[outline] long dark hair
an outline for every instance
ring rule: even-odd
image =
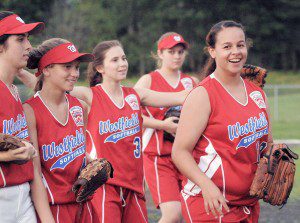
[[[45,55],[47,52],[55,47],[68,42],[67,40],[59,38],[52,38],[50,39],[45,41],[36,48],[35,48],[30,52],[29,57],[27,64],[27,67],[30,69],[34,69],[38,68],[38,66],[39,62],[43,55]],[[44,76],[43,72],[39,77],[34,90],[37,91],[41,90],[43,85]]]
[[[102,74],[98,72],[96,68],[101,65],[103,65],[103,64],[107,51],[113,47],[119,46],[119,47],[123,48],[121,44],[118,40],[111,40],[107,41],[99,42],[93,50],[94,59],[92,63],[91,61],[88,66],[87,73],[87,77],[90,87],[92,87],[100,83],[102,83],[103,77],[102,79]]]
[[[204,66],[204,67],[200,73],[200,75],[206,77],[210,75],[216,68],[216,66],[215,59],[211,58],[210,55],[208,53],[208,48],[215,48],[217,34],[225,28],[234,27],[240,28],[241,29],[245,32],[243,25],[234,21],[229,20],[225,20],[215,24],[210,30],[206,37],[206,46],[204,49],[205,53],[207,53],[208,55],[208,58]]]

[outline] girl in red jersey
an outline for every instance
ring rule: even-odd
[[[36,75],[39,79],[36,85],[36,92],[34,96],[25,102],[24,108],[28,121],[30,136],[39,153],[38,160],[38,164],[43,176],[44,183],[48,192],[48,199],[52,213],[55,218],[56,222],[73,223],[73,222],[90,223],[98,222],[98,217],[90,201],[80,204],[76,203],[75,195],[72,191],[72,185],[76,180],[80,171],[86,164],[85,124],[87,111],[85,103],[65,93],[72,90],[79,76],[79,66],[80,62],[92,61],[93,57],[91,54],[83,54],[79,53],[74,45],[65,39],[53,38],[44,42],[30,53],[27,67],[33,69],[38,68]]]
[[[182,104],[187,92],[167,93],[160,93],[143,88],[139,89],[135,89],[128,87],[124,87],[120,84],[122,80],[126,79],[128,64],[125,54],[121,45],[117,40],[101,42],[94,48],[93,52],[95,59],[89,66],[88,74],[91,88],[85,87],[77,87],[70,93],[87,102],[89,106],[89,111],[87,132],[88,144],[92,156],[105,157],[111,162],[114,168],[114,178],[108,180],[106,185],[96,192],[93,202],[97,207],[100,212],[100,219],[104,222],[147,222],[147,214],[144,195],[143,174],[143,164],[141,150],[142,128],[141,105],[148,105],[160,107],[178,105]]]
[[[258,222],[259,212],[259,204],[256,198],[250,197],[249,191],[257,166],[257,162],[261,153],[265,151],[272,139],[270,128],[266,96],[263,91],[252,83],[239,77],[247,58],[247,47],[245,33],[242,25],[233,21],[222,21],[212,27],[206,38],[207,49],[211,57],[205,70],[207,77],[188,96],[183,107],[172,152],[173,161],[180,171],[187,177],[183,182],[182,199],[183,214],[186,222]]]
[[[34,168],[32,161],[36,151],[32,145],[26,141],[23,141],[26,146],[13,150],[9,150],[6,152],[0,152],[0,223],[11,223],[20,222],[20,223],[31,222],[36,223],[36,217],[34,208],[32,204],[32,199],[36,210],[43,222],[54,222],[51,212],[45,198],[47,197],[45,189],[42,186],[42,180],[36,168]],[[31,45],[28,38],[29,35],[37,33],[44,29],[44,23],[37,23],[25,24],[23,20],[17,15],[11,12],[3,11],[0,14],[0,99],[1,103],[0,114],[0,132],[17,136],[22,139],[29,140],[27,123],[20,98],[18,94],[17,88],[13,83],[18,70],[26,66]],[[19,160],[28,161],[21,165],[10,162],[11,161]]]
[[[179,118],[171,117],[164,120],[164,116],[168,109],[173,109],[180,110],[181,106],[169,108],[157,108],[148,106],[143,109],[144,116],[143,117],[143,127],[148,128],[144,130],[143,139],[143,158],[145,177],[147,183],[154,201],[155,205],[161,209],[162,216],[159,222],[170,222],[172,223],[181,222],[181,206],[180,201],[181,179],[179,172],[171,160],[171,156],[172,142],[164,138],[164,131],[172,134],[176,134],[177,124],[173,121],[178,121]],[[158,65],[158,69],[141,77],[135,86],[162,92],[177,92],[186,89],[192,89],[198,81],[197,79],[184,74],[180,71],[187,53],[188,43],[184,40],[182,36],[174,32],[169,32],[162,35],[158,41],[157,48],[157,54],[155,57]]]

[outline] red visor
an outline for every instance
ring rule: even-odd
[[[178,44],[182,44],[186,47],[184,48],[188,48],[188,43],[184,40],[182,36],[178,34],[174,34],[169,36],[168,36],[162,39],[158,44],[158,50],[167,49],[169,49],[173,47]]]
[[[34,34],[39,32],[43,30],[45,26],[44,27],[44,23],[41,22],[26,24],[25,23],[18,15],[14,14],[0,20],[0,36],[4,35],[5,34],[21,34],[25,33]]]
[[[38,76],[42,73],[42,70],[46,67],[51,64],[59,64],[68,63],[73,61],[77,59],[82,62],[89,62],[93,61],[94,57],[92,54],[84,53],[79,53],[73,43],[69,42],[69,43],[62,44],[54,48],[49,51],[43,56],[39,62],[38,71],[35,75]]]

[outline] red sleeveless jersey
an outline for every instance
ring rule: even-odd
[[[244,80],[244,85],[247,95],[247,100],[245,104],[242,104],[235,99],[233,97],[212,74],[199,84],[206,89],[210,100],[211,110],[207,126],[195,147],[193,151],[193,156],[199,167],[217,186],[231,205],[252,205],[258,200],[249,196],[250,187],[253,180],[260,154],[267,147],[269,124],[269,120],[266,109],[265,99],[265,95],[263,91],[251,82]],[[183,191],[187,196],[201,195],[201,188],[185,178],[183,185]]]
[[[190,76],[180,73],[177,85],[172,87],[161,74],[157,71],[150,72],[151,80],[151,84],[150,89],[155,91],[164,92],[177,92],[185,90],[192,89],[196,85],[194,81]],[[151,137],[149,142],[147,146],[145,147],[144,152],[150,155],[170,155],[172,148],[172,143],[168,141],[163,141],[163,130],[155,130]],[[143,109],[143,114],[149,117],[152,117],[159,120],[163,120],[166,112],[170,107],[163,107],[159,108],[155,107],[145,106]],[[177,107],[172,107],[172,109],[181,110],[182,106],[175,106]]]
[[[36,125],[38,140],[38,144],[42,169],[43,179],[48,192],[48,199],[51,204],[56,204],[75,203],[75,196],[71,189],[73,184],[76,180],[80,171],[86,164],[84,127],[83,110],[81,103],[74,97],[67,94],[66,97],[69,109],[68,116],[66,123],[59,122],[43,102],[38,92],[26,102],[33,108],[36,120]]]
[[[3,133],[17,136],[23,139],[29,140],[28,135],[28,129],[26,120],[21,101],[17,92],[16,86],[13,86],[15,90],[15,95],[13,95],[5,84],[0,80],[0,99],[1,103],[0,114],[0,120],[1,124],[0,128],[0,132]],[[11,186],[18,185],[32,180],[34,176],[33,171],[33,166],[32,161],[28,161],[28,162],[22,165],[13,164],[8,162],[0,162],[0,187]]]
[[[88,118],[87,137],[87,150],[91,155],[92,157],[105,158],[111,163],[114,169],[114,177],[108,180],[108,184],[124,187],[142,194],[144,193],[143,186],[143,166],[141,154],[141,141],[142,135],[141,130],[142,120],[140,106],[140,98],[133,88],[122,87],[124,102],[123,107],[118,107],[104,90],[100,84],[96,86],[91,88],[93,93],[92,103]]]

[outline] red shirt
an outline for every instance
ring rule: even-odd
[[[90,152],[91,156],[96,156],[99,158],[106,158],[112,165],[114,169],[114,177],[108,180],[107,184],[110,184],[126,188],[142,194],[144,193],[143,186],[143,166],[141,154],[141,141],[142,135],[141,131],[142,125],[142,120],[140,108],[140,98],[133,88],[122,87],[124,102],[123,106],[119,107],[113,102],[109,96],[103,89],[101,85],[96,86],[91,88],[93,93],[92,104],[88,118],[87,137],[87,151]]]
[[[66,99],[68,102],[69,109],[68,116],[66,123],[60,123],[46,106],[37,92],[34,97],[31,98],[26,102],[33,108],[36,120],[38,143],[44,183],[47,189],[49,202],[53,204],[75,203],[75,195],[72,191],[72,186],[76,180],[80,171],[86,164],[85,152],[86,150],[84,130],[83,111],[81,103],[74,97],[67,94]]]
[[[17,92],[17,87],[13,86],[15,90],[15,95],[13,95],[5,84],[0,80],[0,99],[1,103],[0,112],[0,120],[1,124],[0,128],[0,132],[3,133],[17,136],[23,139],[29,140],[28,133],[28,129],[26,120],[21,101]],[[31,160],[26,163],[21,165],[13,164],[9,162],[0,162],[0,187],[11,186],[18,185],[32,180],[34,176],[33,169],[33,165]]]
[[[233,97],[212,74],[201,82],[200,86],[204,87],[208,93],[211,107],[211,112],[207,126],[195,147],[193,151],[193,156],[199,167],[219,188],[231,205],[252,205],[258,200],[249,196],[250,187],[253,180],[260,154],[262,150],[266,148],[268,140],[269,120],[266,109],[265,98],[265,94],[259,87],[244,79],[244,83],[247,95],[247,102],[243,105],[235,99]],[[183,183],[185,193],[193,196],[201,194],[201,189],[189,180],[185,179]]]
[[[196,85],[194,81],[190,76],[180,73],[179,75],[178,84],[175,86],[171,86],[161,74],[157,71],[150,72],[151,80],[151,84],[150,89],[155,91],[164,92],[177,92],[189,89],[191,89]],[[148,144],[144,150],[144,153],[151,155],[170,155],[172,150],[172,143],[168,141],[163,141],[163,130],[159,130],[155,129],[154,133],[152,135]],[[143,109],[143,114],[149,117],[152,117],[159,120],[163,120],[166,112],[170,107],[163,107],[159,108],[155,107],[145,106]],[[181,110],[182,106],[177,106],[172,108],[176,109]]]

